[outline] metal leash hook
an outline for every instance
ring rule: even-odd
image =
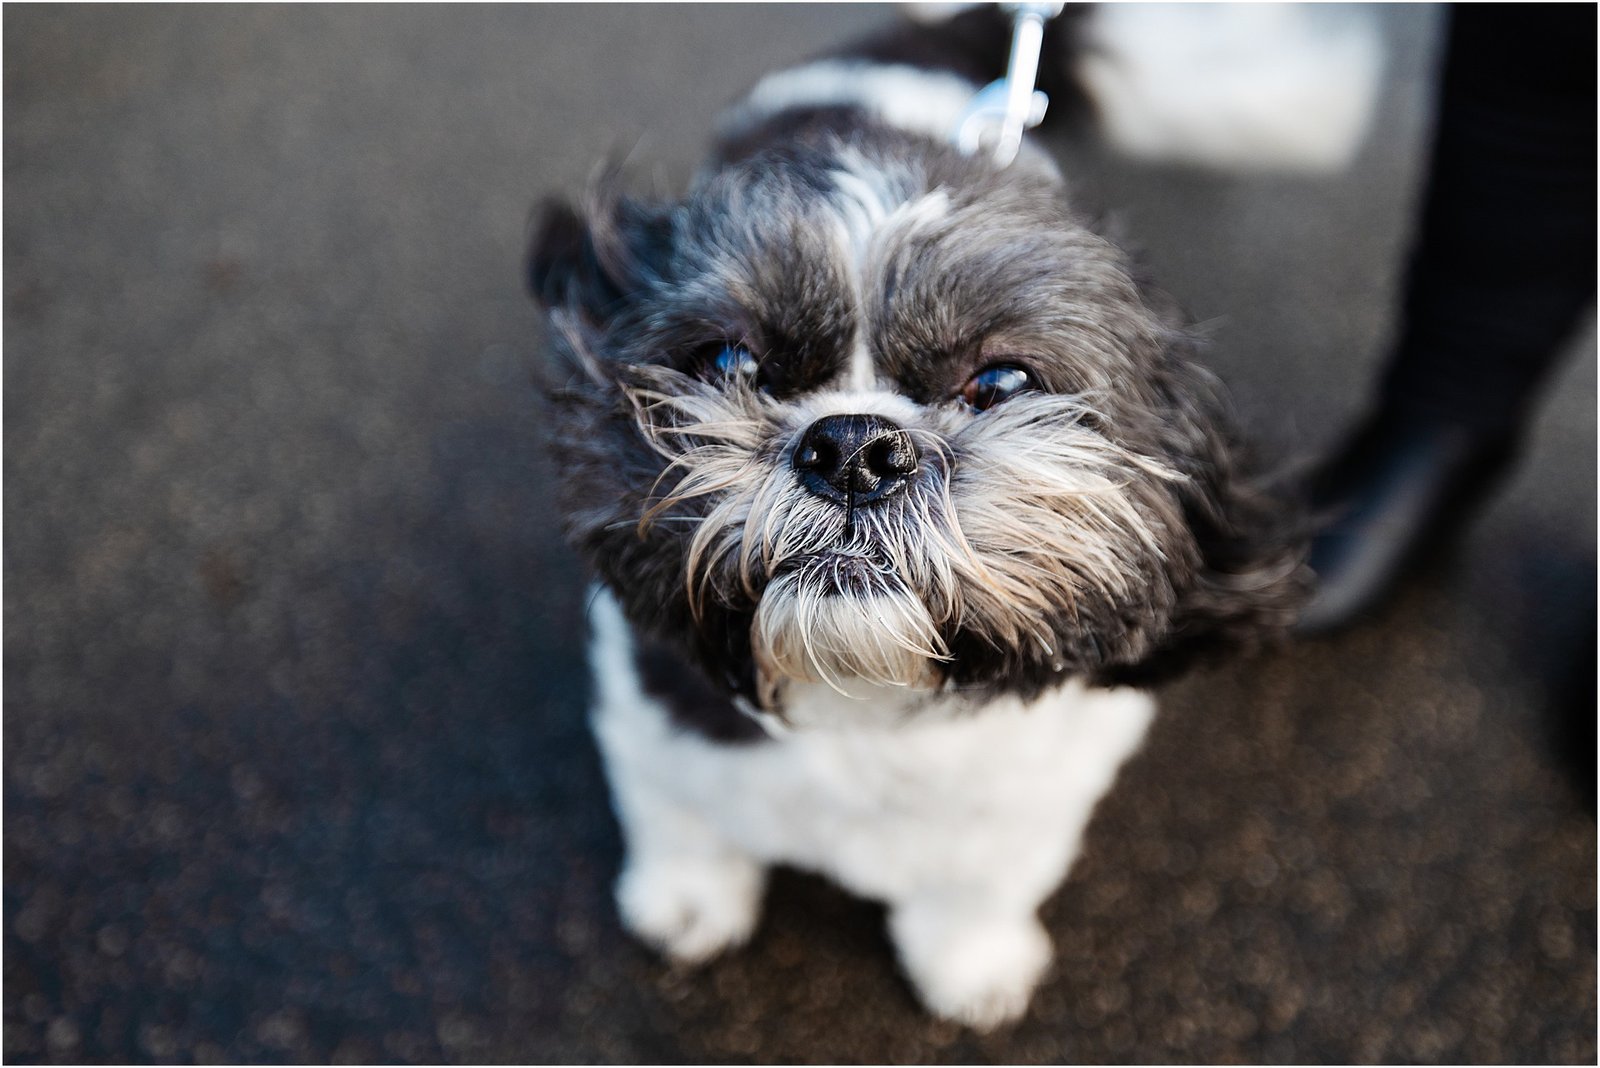
[[[982,148],[985,137],[999,123],[992,151],[995,162],[1001,166],[1009,165],[1019,153],[1024,132],[1042,121],[1048,106],[1048,96],[1035,88],[1046,21],[1062,12],[1063,3],[1002,3],[1000,7],[1013,17],[1013,35],[1006,77],[989,84],[975,94],[958,126],[955,139],[958,148],[965,154],[974,154]]]

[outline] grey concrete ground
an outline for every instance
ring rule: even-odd
[[[1221,668],[1170,687],[1158,728],[1095,819],[1083,863],[1045,911],[1061,956],[1024,1024],[981,1039],[923,1016],[895,971],[877,910],[801,874],[780,876],[753,946],[696,974],[671,973],[620,934],[607,896],[620,848],[582,716],[581,573],[556,533],[530,377],[541,339],[518,277],[528,206],[544,193],[577,191],[596,158],[620,150],[668,186],[685,178],[717,106],[759,74],[889,18],[875,7],[5,7],[5,414],[4,1050],[8,1061],[1594,1061],[1595,1055],[1595,818],[1567,758],[1593,775],[1593,742],[1553,699],[1564,666],[1593,661],[1595,568],[1595,337],[1588,327],[1549,392],[1523,466],[1487,514],[1383,615],[1348,635]],[[1350,173],[1329,179],[1241,178],[1120,162],[1088,144],[1059,143],[1088,203],[1113,208],[1162,281],[1215,331],[1218,364],[1267,445],[1288,459],[1323,448],[1357,411],[1390,327],[1432,89],[1438,11],[1402,6],[1379,13],[1395,50],[1376,136]]]

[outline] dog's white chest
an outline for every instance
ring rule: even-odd
[[[788,711],[804,727],[769,741],[742,745],[717,744],[675,727],[667,710],[641,687],[632,666],[631,637],[613,600],[602,594],[594,608],[595,728],[625,821],[704,821],[707,830],[753,857],[823,872],[859,894],[893,902],[941,884],[1035,901],[1055,886],[1075,855],[1081,829],[1122,762],[1138,747],[1154,711],[1150,696],[1133,690],[1091,690],[1073,682],[1027,706],[1013,700],[957,715],[936,706],[906,710],[899,691],[886,691],[875,701],[851,701],[818,684],[789,692]],[[852,715],[870,725],[850,726]]]

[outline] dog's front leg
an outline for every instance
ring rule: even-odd
[[[644,692],[634,661],[634,640],[614,598],[602,589],[592,600],[593,641],[590,652],[596,687],[591,723],[611,788],[614,809],[623,832],[626,857],[615,889],[624,926],[677,963],[698,963],[747,940],[756,926],[765,879],[764,867],[729,841],[674,783],[714,781],[740,765],[726,749],[675,729],[663,704]]]
[[[1051,942],[1032,908],[977,892],[928,892],[891,905],[889,928],[903,967],[924,1004],[932,1012],[984,1031],[1020,1018],[1054,953]]]
[[[644,779],[631,777],[614,763],[610,768],[615,806],[626,840],[626,857],[615,891],[622,920],[633,933],[678,964],[697,964],[748,940],[757,923],[765,879],[765,867],[727,842],[710,824]]]

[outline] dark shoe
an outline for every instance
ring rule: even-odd
[[[1370,421],[1341,451],[1314,474],[1309,489],[1313,519],[1317,524],[1308,562],[1317,579],[1316,589],[1295,629],[1306,637],[1330,633],[1353,623],[1379,605],[1422,554],[1459,529],[1500,481],[1515,452],[1510,441],[1499,437],[1487,438],[1471,429],[1445,423],[1378,417]]]

